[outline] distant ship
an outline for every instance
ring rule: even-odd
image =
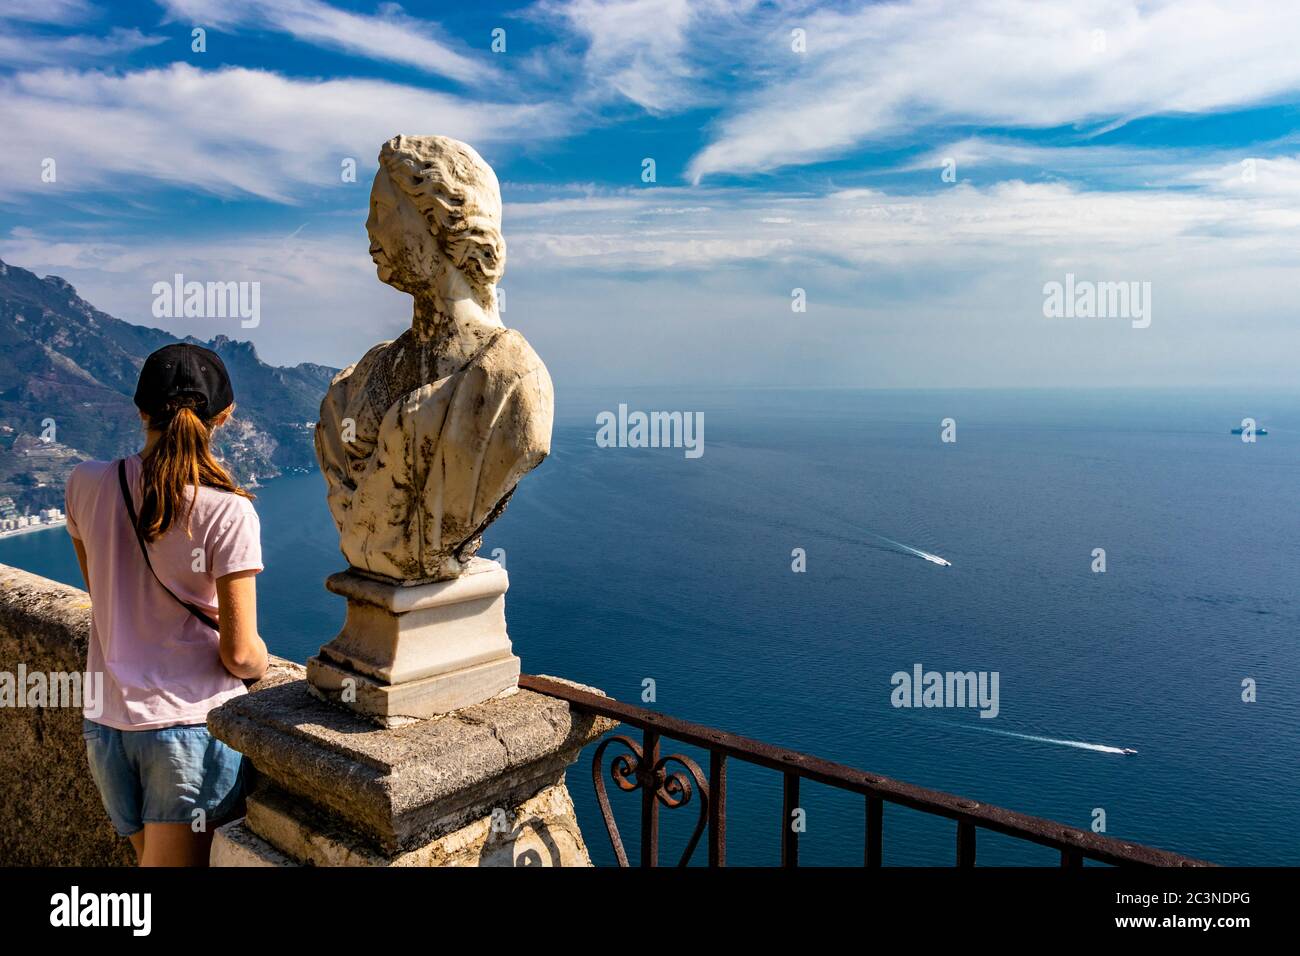
[[[1257,427],[1254,432],[1256,436],[1263,436],[1268,435],[1268,430],[1264,427]],[[1245,431],[1244,427],[1235,427],[1231,430],[1231,434],[1236,435],[1242,435]]]
[[[1135,749],[1127,748],[1122,748],[1122,754],[1127,755],[1137,754],[1139,752]]]

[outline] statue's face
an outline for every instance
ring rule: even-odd
[[[386,170],[381,167],[377,173],[372,187],[369,216],[366,225],[370,241],[370,253],[377,267],[378,279],[401,290],[415,295],[431,281],[436,271],[438,247],[429,225],[409,196],[394,184]]]

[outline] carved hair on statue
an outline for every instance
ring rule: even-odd
[[[142,498],[139,514],[139,528],[146,540],[152,541],[163,535],[181,518],[185,519],[187,536],[193,537],[188,525],[199,486],[206,486],[233,493],[252,500],[254,496],[238,485],[226,470],[211,454],[210,443],[212,432],[234,406],[205,421],[197,413],[198,397],[183,394],[168,400],[161,415],[149,419],[149,429],[162,433],[149,453],[143,457]],[[187,487],[194,487],[195,493],[188,492]]]
[[[500,281],[505,269],[506,247],[500,228],[502,207],[498,182],[494,172],[470,146],[444,136],[396,136],[383,145],[378,160],[396,186],[409,196],[430,225],[445,256],[464,274],[482,305],[492,302],[492,288]]]

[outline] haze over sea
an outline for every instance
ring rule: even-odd
[[[1297,570],[1300,565],[1300,395],[1159,391],[718,391],[610,389],[560,393],[552,458],[525,479],[480,553],[506,549],[509,630],[526,671],[575,679],[635,704],[648,677],[655,682],[655,709],[919,784],[1086,828],[1101,808],[1108,833],[1226,864],[1294,863],[1298,800],[1292,781],[1300,744]],[[257,490],[266,568],[258,580],[261,629],[273,652],[302,662],[338,630],[344,602],[323,590],[323,577],[343,566],[319,474],[280,478]],[[728,792],[729,863],[770,864],[779,860],[780,775],[731,763]],[[633,409],[704,411],[705,454],[689,460],[680,449],[597,448],[595,415],[623,402]],[[927,670],[1000,672],[1000,713],[989,721],[972,709],[895,709],[890,677],[919,663]],[[862,860],[861,800],[805,782],[801,862],[856,865]],[[885,864],[951,864],[954,845],[952,823],[886,807]],[[46,532],[0,541],[0,561],[80,585],[66,533]],[[590,788],[589,750],[568,778],[595,861],[614,862]],[[980,863],[1052,863],[1054,853],[981,832]],[[663,812],[661,862],[674,863],[693,822],[693,808]],[[610,788],[625,840],[634,853],[639,798]],[[1137,749],[1131,757],[1024,739],[1014,733]],[[1247,415],[1271,432],[1251,445],[1228,433]],[[951,560],[944,568],[884,545],[875,534]],[[957,420],[957,443],[940,442],[940,420]],[[806,573],[790,570],[794,548],[807,551]],[[1106,573],[1092,573],[1094,548],[1106,549]],[[1258,684],[1258,702],[1241,700],[1246,677]]]

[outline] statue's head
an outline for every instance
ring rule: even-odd
[[[443,295],[448,288],[466,290],[483,309],[490,309],[494,301],[493,289],[505,270],[505,243],[500,231],[502,206],[498,181],[490,166],[468,145],[443,136],[398,136],[385,143],[379,154],[379,169],[373,183],[367,229],[379,279],[418,298],[430,290]]]

